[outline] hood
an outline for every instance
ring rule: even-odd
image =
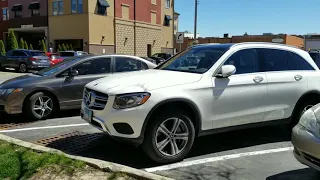
[[[118,94],[136,92],[144,92],[166,87],[179,85],[191,83],[195,82],[201,79],[202,74],[189,73],[173,71],[151,69],[149,70],[132,72],[120,73],[110,76],[93,81],[85,86],[91,89],[110,94]]]
[[[23,87],[27,85],[29,85],[35,82],[33,81],[36,79],[42,78],[41,77],[41,76],[30,74],[26,74],[28,75],[24,75],[13,78],[3,82],[4,83],[0,84],[0,88],[16,88]]]

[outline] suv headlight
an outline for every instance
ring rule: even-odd
[[[316,116],[312,109],[311,108],[306,111],[305,112],[301,117],[299,121],[299,124],[306,128],[310,132],[318,137],[320,137],[320,124],[319,120],[317,120]]]
[[[16,92],[20,92],[24,89],[22,88],[12,88],[8,89],[0,89],[0,95],[9,94]]]
[[[142,93],[134,93],[126,94],[116,95],[115,100],[113,104],[113,108],[118,109],[122,109],[134,107],[144,104],[149,98],[152,95],[149,93],[146,92]]]

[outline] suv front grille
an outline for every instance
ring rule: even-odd
[[[107,103],[108,99],[108,95],[103,93],[86,88],[84,90],[83,101],[90,109],[97,110],[103,110],[105,107]]]

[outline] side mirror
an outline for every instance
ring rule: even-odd
[[[72,77],[80,75],[78,74],[80,73],[76,70],[71,70],[68,75],[68,76]]]
[[[233,65],[223,65],[220,69],[219,73],[215,76],[217,77],[221,77],[224,78],[228,77],[232,75],[236,72],[236,67]]]

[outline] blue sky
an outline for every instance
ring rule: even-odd
[[[198,11],[198,31],[201,37],[218,36],[223,36],[224,33],[228,33],[231,35],[243,35],[246,31],[248,34],[277,33],[298,34],[315,33],[320,32],[320,0],[267,0],[269,1],[261,0],[199,0]],[[187,30],[193,32],[194,22],[194,0],[175,0],[175,11],[180,12],[179,23],[179,31],[183,31]]]

